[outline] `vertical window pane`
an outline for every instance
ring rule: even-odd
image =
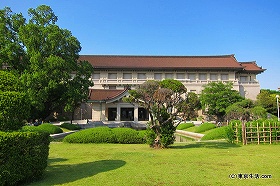
[[[205,73],[201,74],[199,74],[199,80],[207,80],[207,77]]]
[[[229,80],[228,74],[221,74],[221,80]]]
[[[132,73],[123,73],[123,79],[132,79]]]
[[[117,73],[108,73],[108,79],[117,79]]]
[[[210,74],[210,80],[217,80],[218,79],[217,74]]]
[[[158,80],[162,80],[162,74],[160,73],[155,73],[154,75],[154,79]]]
[[[146,79],[146,73],[138,73],[137,75],[137,79]]]
[[[166,73],[165,75],[165,79],[173,79],[173,73]]]
[[[185,74],[183,73],[177,73],[176,75],[176,79],[185,79]]]
[[[190,74],[188,74],[188,79],[192,80],[196,80],[196,74],[192,73]]]

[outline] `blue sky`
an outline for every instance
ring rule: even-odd
[[[60,27],[70,30],[75,37],[81,42],[82,49],[80,54],[107,54],[130,55],[213,55],[235,54],[237,61],[256,61],[259,66],[268,70],[257,76],[262,88],[276,90],[280,86],[279,82],[280,76],[280,0],[274,0],[158,0],[58,0],[0,0],[0,8],[2,9],[6,6],[11,7],[13,12],[21,12],[28,18],[27,10],[30,8],[35,8],[39,5],[44,4],[51,6],[51,7],[59,19],[57,23]]]

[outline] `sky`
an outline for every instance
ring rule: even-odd
[[[28,19],[28,9],[36,7],[43,4],[51,7],[54,12],[58,17],[57,25],[61,28],[70,30],[75,37],[80,41],[82,48],[80,54],[105,55],[165,55],[169,56],[218,55],[222,55],[235,54],[236,59],[240,62],[255,61],[258,65],[267,70],[263,73],[257,76],[262,89],[266,89],[277,90],[280,85],[280,60],[279,56],[280,52],[280,0],[274,0],[164,0],[58,0],[0,0],[0,8],[9,7],[16,13],[21,12]]]

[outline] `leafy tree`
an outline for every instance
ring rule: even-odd
[[[240,101],[244,99],[240,95],[237,90],[232,90],[232,83],[227,83],[225,84],[221,82],[212,82],[206,85],[205,85],[200,97],[202,107],[206,112],[208,115],[212,115],[217,117],[218,121],[223,121],[224,117],[226,113],[226,108],[232,104]]]
[[[0,58],[1,64],[8,64],[11,70],[15,71],[20,75],[20,79],[24,85],[25,90],[30,99],[32,106],[32,118],[44,118],[48,116],[53,112],[63,109],[66,111],[73,111],[81,102],[87,98],[88,92],[88,87],[93,85],[89,79],[93,70],[92,66],[87,62],[78,61],[79,55],[81,48],[80,43],[72,34],[69,30],[60,28],[55,24],[58,18],[49,6],[42,5],[34,9],[29,9],[28,13],[30,17],[28,21],[20,14],[13,14],[9,7],[0,11],[0,25],[1,29],[0,44],[1,49]]]
[[[265,109],[264,108],[259,106],[255,106],[255,105],[252,100],[248,99],[246,99],[239,102],[237,102],[227,107],[226,112],[226,116],[228,120],[233,120],[231,119],[238,120],[244,120],[248,121],[252,119],[256,119],[265,118],[267,114]]]
[[[182,114],[182,118],[185,120],[191,120],[192,118],[196,118],[198,115],[198,110],[201,109],[201,104],[199,98],[197,94],[193,92],[188,92],[185,97],[185,101],[182,104],[181,110]]]
[[[280,92],[276,91],[262,89],[260,93],[257,96],[256,104],[266,109],[267,111],[268,112],[274,115],[277,115],[277,110],[276,95],[280,95]]]
[[[186,93],[186,89],[184,85],[180,82],[176,80],[167,79],[162,81],[148,81],[140,85],[134,90],[130,90],[130,97],[124,99],[124,101],[131,102],[135,102],[148,110],[151,119],[149,136],[153,138],[153,140],[147,140],[150,141],[150,145],[156,148],[166,147],[175,141],[174,134],[176,126],[180,123],[174,124],[174,119],[178,116],[182,109],[181,108],[183,104],[184,100],[182,95]]]
[[[24,125],[24,119],[28,118],[30,113],[30,106],[28,98],[24,92],[20,92],[22,86],[21,85],[19,80],[17,76],[10,72],[0,70],[0,130],[4,131],[15,130],[19,129],[20,128]]]

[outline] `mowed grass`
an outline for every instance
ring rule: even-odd
[[[193,186],[204,185],[270,185],[279,185],[280,181],[280,145],[242,145],[230,144],[223,142],[216,141],[214,142],[198,142],[176,143],[168,149],[163,149],[157,150],[149,148],[146,144],[72,144],[57,142],[52,142],[50,145],[49,164],[42,179],[29,185],[98,185],[103,186],[110,185],[114,186],[123,185],[137,186],[164,185],[189,185]],[[235,178],[231,180],[230,175],[237,175],[238,173],[247,174],[272,175],[269,179],[256,178],[241,179]]]

